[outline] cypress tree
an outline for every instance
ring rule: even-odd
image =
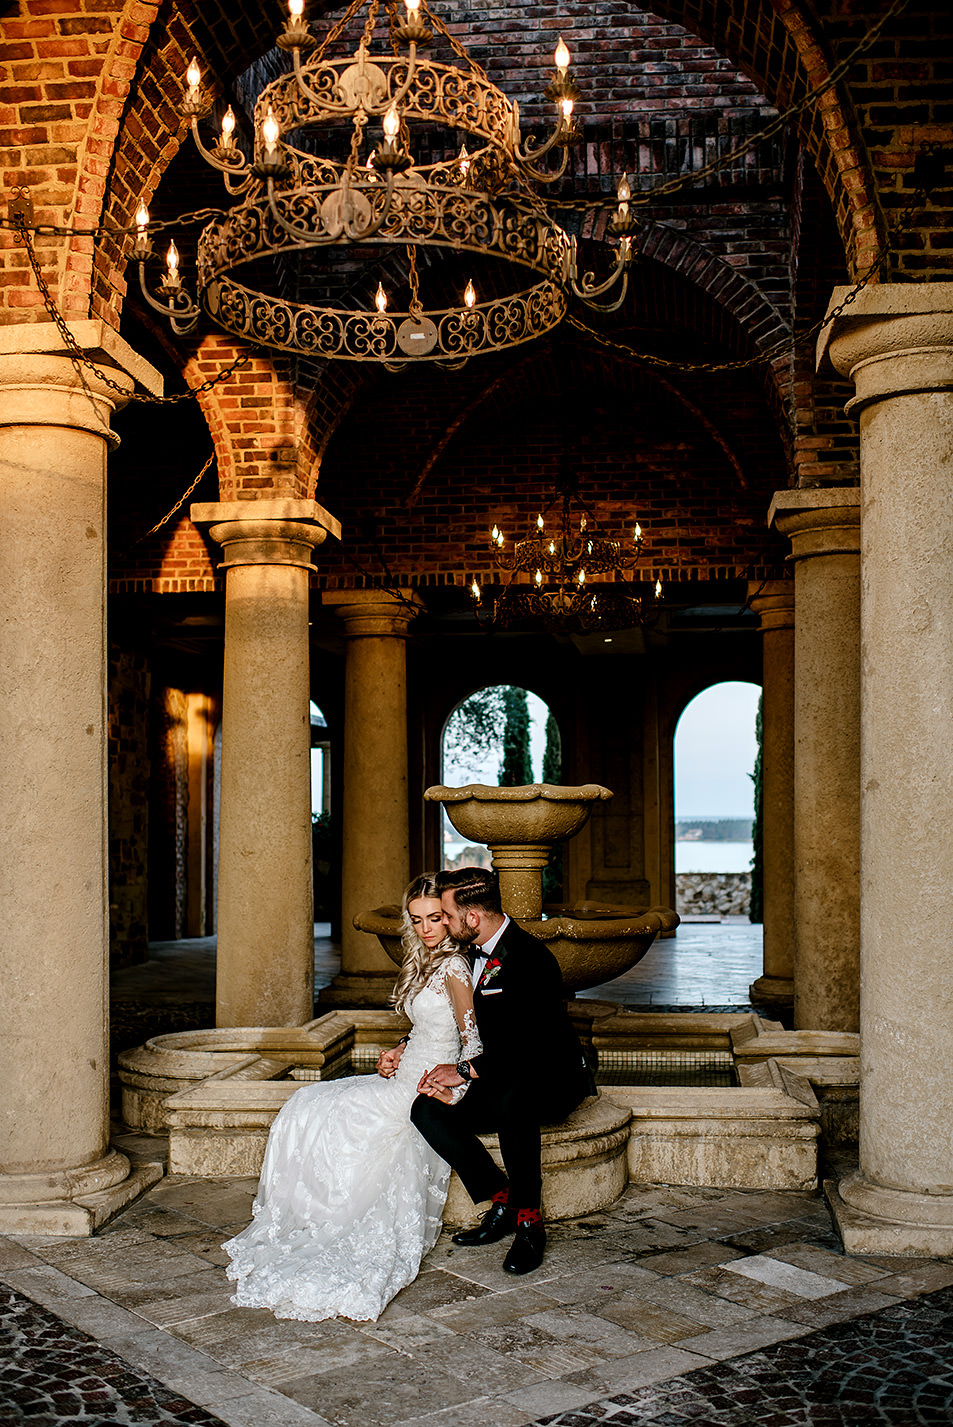
[[[545,744],[542,767],[542,782],[559,785],[562,780],[562,765],[561,740],[558,725],[551,711],[547,716]],[[559,903],[562,895],[562,845],[558,844],[551,849],[549,865],[542,872],[542,892],[544,904]]]
[[[532,766],[530,752],[530,720],[527,695],[524,689],[507,686],[504,691],[503,699],[505,716],[503,740],[503,755],[499,771],[499,787],[505,787],[526,785],[533,783]]]

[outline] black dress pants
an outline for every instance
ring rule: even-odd
[[[474,1203],[480,1203],[509,1185],[509,1205],[515,1209],[538,1209],[541,1195],[541,1125],[561,1122],[581,1101],[587,1091],[567,1091],[558,1096],[540,1094],[537,1086],[528,1092],[525,1086],[489,1088],[484,1081],[474,1080],[460,1103],[452,1106],[430,1097],[418,1096],[411,1109],[411,1120],[427,1141],[456,1171]],[[498,1167],[478,1137],[480,1133],[497,1133],[506,1173]]]

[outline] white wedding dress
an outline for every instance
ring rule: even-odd
[[[359,1321],[376,1320],[390,1299],[416,1277],[421,1260],[438,1239],[451,1169],[411,1124],[409,1114],[421,1076],[435,1065],[472,1058],[481,1051],[473,1016],[470,965],[457,953],[443,960],[406,1010],[414,1028],[392,1079],[374,1074],[311,1084],[296,1092],[280,1111],[270,1133],[250,1226],[223,1245],[232,1260],[226,1271],[238,1284],[232,1300],[236,1305],[269,1308],[277,1317],[317,1321],[338,1315]]]

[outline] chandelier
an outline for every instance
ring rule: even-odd
[[[488,601],[476,578],[470,590],[479,622],[504,628],[539,623],[549,630],[587,632],[597,629],[617,629],[648,623],[654,618],[662,592],[661,580],[656,580],[651,604],[640,594],[630,594],[624,589],[640,559],[645,538],[636,520],[630,540],[617,539],[604,533],[576,493],[567,487],[549,502],[526,537],[515,541],[509,553],[505,534],[495,524],[489,538],[497,567],[508,576],[499,595]],[[591,584],[591,576],[606,578]]]
[[[517,345],[545,334],[563,319],[570,294],[603,311],[615,311],[625,298],[636,223],[627,176],[622,177],[608,231],[616,241],[610,271],[601,279],[580,269],[578,242],[550,217],[538,190],[565,174],[570,146],[579,136],[572,114],[579,92],[570,74],[570,52],[560,37],[547,96],[556,107],[552,131],[544,138],[522,137],[518,104],[508,100],[423,0],[405,0],[402,16],[393,0],[381,20],[379,0],[355,0],[319,44],[304,23],[304,0],[289,0],[289,16],[276,44],[291,56],[292,68],[265,86],[255,104],[252,158],[236,142],[237,115],[228,107],[216,143],[207,148],[198,126],[207,109],[195,60],[189,66],[183,110],[200,153],[238,202],[208,223],[198,239],[196,296],[186,291],[173,241],[156,296],[148,290],[146,266],[152,255],[148,209],[140,204],[134,250],[143,298],[181,334],[192,330],[203,313],[229,333],[257,344],[324,358],[378,361],[396,366],[419,360],[457,362]],[[332,55],[342,36],[366,8],[361,39],[351,53]],[[424,57],[436,30],[453,54],[453,64]],[[386,282],[410,293],[405,311],[391,311]],[[290,260],[303,254],[315,260],[311,274],[295,273]],[[464,263],[478,268],[482,297]],[[375,52],[386,34],[391,53]],[[429,303],[425,289],[431,280],[436,295]]]

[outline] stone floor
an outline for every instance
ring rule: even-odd
[[[464,1251],[442,1237],[415,1283],[398,1296],[376,1324],[299,1324],[231,1305],[220,1243],[248,1220],[253,1180],[164,1179],[95,1239],[0,1238],[0,1424],[48,1427],[155,1424],[242,1427],[519,1427],[523,1424],[588,1427],[592,1424],[761,1424],[767,1426],[953,1423],[953,1261],[845,1256],[819,1195],[633,1185],[610,1211],[554,1227],[542,1269],[516,1282],[500,1269],[505,1245]],[[693,924],[611,989],[629,1004],[738,1005],[760,965],[754,929]],[[154,1156],[160,1141],[125,1135],[119,1142],[132,1154]],[[175,957],[157,957],[172,978]]]

